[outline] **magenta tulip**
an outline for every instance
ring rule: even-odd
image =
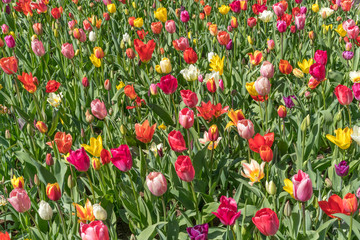
[[[234,224],[237,218],[239,218],[241,214],[241,211],[237,212],[237,205],[236,201],[232,198],[228,198],[225,196],[221,196],[220,201],[220,205],[217,210],[217,212],[212,212],[212,214],[213,214],[219,218],[222,223],[222,224],[226,225],[230,225],[230,226]]]
[[[281,20],[280,20],[278,21],[277,22],[277,28],[280,33],[282,33],[286,31],[287,25],[285,21]]]
[[[327,53],[327,51],[317,50],[314,55],[314,59],[316,63],[319,63],[325,66],[327,63],[328,58]]]
[[[113,149],[111,149],[112,159],[111,157],[111,162],[121,171],[125,172],[129,171],[132,167],[133,163],[132,158],[129,147],[126,145],[121,145],[117,148]]]
[[[319,63],[315,63],[311,65],[309,71],[310,75],[316,79],[316,80],[321,81],[325,79],[326,72],[325,67],[325,66]]]
[[[110,240],[107,226],[101,221],[93,221],[88,224],[80,223],[80,232],[82,240]]]
[[[68,158],[67,156],[67,161],[74,166],[77,170],[81,172],[85,172],[89,169],[90,165],[90,160],[84,148],[83,147],[80,149],[78,149],[75,151],[70,150],[69,152],[70,154]]]

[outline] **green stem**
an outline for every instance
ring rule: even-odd
[[[352,124],[351,123],[351,117],[350,108],[348,104],[347,107],[349,119],[349,123],[351,129]]]
[[[38,229],[42,239],[45,239],[42,232],[39,227],[35,219],[30,213],[31,212],[27,211],[28,214]]]
[[[324,109],[326,109],[325,93],[325,81],[323,81],[322,88],[322,93],[323,101]]]
[[[353,218],[352,212],[351,214],[350,219],[350,226],[349,231],[348,240],[351,240],[352,232]]]
[[[140,226],[142,221],[141,218],[140,207],[137,195],[136,194],[135,188],[129,172],[126,172],[127,175],[131,184],[132,189],[134,197],[136,201],[138,214],[139,214],[140,222]]]
[[[66,227],[63,214],[57,201],[55,202],[56,204],[56,206],[61,219],[63,230],[63,234],[64,234],[66,239],[68,239],[67,230],[66,232]]]
[[[191,152],[192,154],[191,146],[191,142],[190,131],[191,130],[187,129],[187,134],[188,142],[189,156],[191,160]]]
[[[237,239],[236,236],[234,229],[234,226],[231,226],[231,230],[233,235],[233,239],[236,240]]]
[[[198,208],[198,197],[197,199],[193,184],[192,182],[189,182],[190,188],[191,188],[194,201],[196,213],[197,219],[197,224],[201,224],[201,218],[202,218]]]
[[[306,226],[305,211],[305,202],[303,202],[302,205],[302,210],[303,220],[302,218],[303,224],[303,233],[305,237],[306,235]]]
[[[165,203],[165,202],[163,194],[161,198],[162,200],[162,204],[164,217],[164,221],[167,221],[167,213]]]
[[[88,173],[89,172],[85,172],[89,181],[89,182],[93,196],[93,203],[95,204],[96,203],[95,194],[91,179]]]

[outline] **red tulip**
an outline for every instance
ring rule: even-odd
[[[217,140],[219,136],[219,131],[217,125],[213,124],[209,129],[208,133],[208,137],[210,141],[214,141],[213,142]]]
[[[163,27],[163,24],[160,22],[155,22],[151,23],[151,29],[154,34],[160,34]]]
[[[135,39],[134,41],[134,45],[135,49],[139,56],[141,61],[145,63],[149,62],[151,60],[153,52],[156,46],[156,44],[154,40],[151,40],[145,44],[140,40],[139,39]]]
[[[46,189],[46,194],[50,200],[54,201],[58,201],[61,197],[61,191],[58,183],[56,183],[52,184],[48,183]]]
[[[329,201],[320,201],[318,202],[319,206],[328,216],[332,218],[337,218],[332,214],[341,213],[349,215],[348,214],[348,213],[344,211],[343,201],[338,195],[334,194],[327,200]]]
[[[251,139],[248,140],[250,149],[255,152],[259,153],[260,149],[261,146],[266,145],[269,147],[271,147],[274,141],[274,133],[268,133],[263,136],[258,133],[257,133],[253,139],[249,138]]]
[[[126,145],[120,145],[118,148],[112,149],[111,148],[111,152],[112,156],[111,161],[120,171],[125,172],[129,171],[132,167],[133,163],[132,158],[129,147]]]
[[[225,31],[220,31],[217,36],[217,39],[221,46],[222,45],[227,45],[230,40],[230,36],[229,33],[228,33]]]
[[[188,47],[189,49],[189,44],[188,39],[184,37],[180,37],[179,39],[173,40],[172,45],[173,43],[174,48],[178,51],[185,51]]]
[[[157,83],[157,86],[167,95],[174,93],[177,89],[178,85],[178,83],[177,79],[173,76],[169,74],[170,75],[168,75],[161,77],[160,82],[161,83]]]
[[[191,91],[192,90],[181,90],[180,93],[181,96],[183,101],[187,107],[188,106],[189,108],[193,108],[197,105],[198,101],[198,98],[196,93]]]
[[[191,161],[189,157],[188,156],[180,155],[177,159],[175,163],[175,169],[177,174],[180,179],[186,182],[190,182],[194,179],[195,173],[195,171]]]
[[[213,214],[219,218],[222,224],[227,225],[234,225],[235,222],[237,218],[239,218],[241,214],[241,211],[237,212],[237,208],[238,209],[236,201],[232,198],[228,198],[225,196],[221,196],[220,201],[220,206],[218,207],[217,212],[212,212],[212,214]]]
[[[106,149],[102,149],[100,155],[100,160],[103,165],[105,165],[109,163],[110,163],[111,159],[111,155],[109,151]]]
[[[355,195],[356,194],[348,193],[344,196],[343,203],[344,210],[347,214],[348,213],[352,214],[357,211],[358,206],[357,199]]]
[[[257,21],[256,18],[252,17],[251,17],[247,19],[247,25],[252,28],[255,26],[256,26]]]
[[[262,145],[259,149],[260,156],[261,158],[264,162],[268,162],[272,161],[273,157],[273,153],[272,149],[268,146],[266,145]]]
[[[14,74],[16,74],[18,67],[18,62],[16,58],[12,56],[11,57],[7,57],[3,58],[0,59],[0,66],[5,73],[9,75]]]
[[[198,58],[198,57],[195,51],[191,48],[187,48],[184,52],[184,59],[186,63],[191,64],[195,64],[197,62]]]
[[[55,80],[50,80],[47,82],[46,89],[46,93],[56,92],[60,86],[61,84]]]
[[[169,133],[168,138],[169,144],[172,150],[176,152],[182,152],[186,150],[187,150],[184,138],[180,131],[179,131],[174,130]]]
[[[348,105],[352,102],[354,97],[352,92],[351,89],[343,85],[339,85],[335,88],[334,92],[338,100],[341,105]]]
[[[261,233],[266,236],[271,236],[275,235],[279,228],[279,220],[275,212],[268,208],[264,208],[258,211],[257,211],[255,215],[252,219],[252,221]]]
[[[279,65],[279,69],[281,73],[285,74],[289,74],[291,73],[293,68],[292,67],[288,61],[286,60],[281,59]]]

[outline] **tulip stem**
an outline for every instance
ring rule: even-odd
[[[95,198],[95,194],[91,179],[88,173],[89,172],[85,172],[89,181],[89,182],[93,196],[93,201],[94,205],[96,201]]]
[[[347,107],[349,119],[349,123],[351,129],[352,124],[351,123],[351,117],[350,108],[348,104]]]
[[[283,59],[283,33],[279,34],[281,35],[281,41],[280,43],[281,47],[280,45],[281,49],[281,59]]]
[[[323,81],[322,88],[322,93],[323,101],[324,109],[326,109],[325,93],[325,81]]]
[[[162,200],[162,204],[164,217],[164,221],[167,221],[167,213],[165,203],[165,202],[163,194],[161,198]]]
[[[351,214],[350,219],[350,226],[349,231],[348,240],[351,240],[352,232],[353,218],[352,212]]]
[[[302,218],[303,224],[303,233],[306,237],[306,226],[305,211],[305,202],[303,202],[302,205],[302,210],[303,220]]]
[[[67,231],[65,225],[64,217],[59,205],[57,201],[55,201],[57,209],[61,219],[63,230],[63,234],[64,234],[66,239],[68,239]]]
[[[38,229],[42,239],[45,239],[42,232],[39,227],[35,219],[30,213],[28,210],[27,212],[34,223]]]
[[[265,105],[265,121],[266,131],[268,128],[268,124],[267,126],[268,121],[267,106],[267,101],[268,100],[264,99]]]
[[[269,177],[269,163],[270,165],[269,161],[266,165],[266,180],[268,183]]]
[[[140,226],[142,225],[141,222],[142,222],[141,217],[140,208],[138,198],[136,194],[135,188],[129,172],[127,171],[126,173],[128,177],[131,184],[132,189],[134,197],[136,201],[137,206],[137,210],[139,215],[140,222]]]
[[[187,129],[187,135],[188,141],[189,155],[189,156],[191,160],[191,155],[192,151],[191,146],[191,142],[190,131],[191,130]]]
[[[195,207],[197,218],[197,224],[201,224],[201,222],[202,218],[198,208],[198,199],[195,192],[193,184],[193,182],[189,182],[189,183],[192,193],[194,200]]]
[[[231,226],[231,230],[233,235],[233,239],[236,240],[237,239],[236,236],[234,229],[234,226],[235,225]]]
[[[18,100],[20,104],[21,110],[25,109],[23,108],[23,104],[22,102],[20,93],[16,77],[14,79],[15,84],[16,92],[18,99]]]

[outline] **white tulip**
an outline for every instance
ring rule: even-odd
[[[97,34],[93,31],[92,30],[89,34],[89,39],[91,42],[95,42],[97,38],[96,35]]]
[[[52,219],[53,213],[53,211],[50,205],[46,202],[42,200],[41,201],[39,205],[39,208],[38,212],[40,217],[44,220],[48,221]]]
[[[93,213],[96,219],[103,221],[105,221],[107,218],[107,213],[105,209],[98,204],[94,204],[93,207]]]

